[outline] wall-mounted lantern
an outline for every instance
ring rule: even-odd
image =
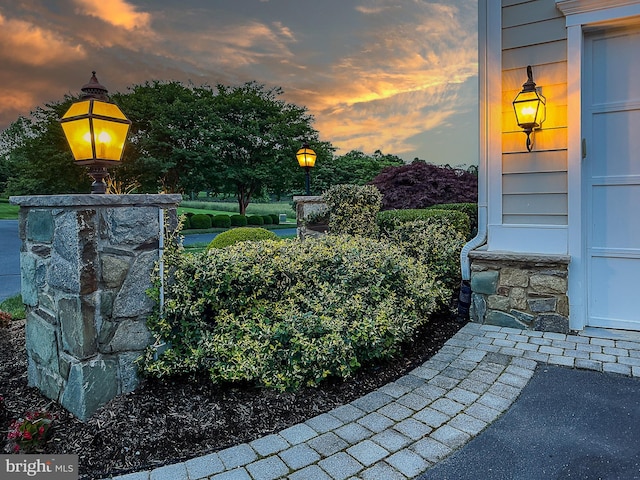
[[[120,109],[114,104],[110,102],[107,94],[108,90],[98,82],[94,71],[89,82],[80,89],[83,93],[80,101],[74,103],[60,120],[65,136],[71,148],[76,164],[88,167],[88,173],[94,180],[90,193],[106,193],[106,187],[104,179],[108,177],[107,168],[118,164],[121,160],[125,142],[131,123]]]
[[[539,92],[533,79],[531,66],[527,66],[527,72],[528,80],[523,85],[522,91],[520,91],[512,103],[514,108],[517,123],[524,131],[527,135],[526,146],[529,152],[533,149],[533,133],[535,129],[540,129],[542,124],[546,118],[546,98]]]
[[[307,143],[304,143],[302,147],[297,151],[296,156],[300,167],[305,168],[305,177],[306,195],[309,196],[310,194],[310,168],[314,168],[317,155],[309,146]]]

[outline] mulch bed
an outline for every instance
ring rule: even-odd
[[[213,386],[205,381],[189,382],[180,379],[168,382],[147,380],[133,393],[116,397],[85,423],[80,422],[58,405],[40,394],[38,390],[27,386],[27,365],[24,344],[24,321],[11,321],[8,326],[0,327],[0,396],[4,396],[6,412],[0,411],[0,450],[8,451],[5,439],[11,420],[23,416],[29,411],[44,409],[56,415],[52,436],[45,445],[43,453],[79,454],[81,480],[96,479],[154,468],[207,454],[274,433],[356,399],[402,376],[431,357],[461,326],[453,319],[440,315],[417,333],[413,342],[404,346],[402,356],[382,364],[368,366],[348,380],[326,382],[318,388],[307,388],[295,393],[280,393],[244,385]]]

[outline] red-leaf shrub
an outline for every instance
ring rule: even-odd
[[[387,167],[369,183],[376,186],[383,195],[382,210],[397,209],[417,209],[426,208],[436,204],[453,203],[477,202],[477,177],[465,170],[439,166],[421,162],[416,162],[407,165]]]

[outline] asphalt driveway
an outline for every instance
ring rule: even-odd
[[[20,293],[21,286],[20,281],[20,241],[18,231],[18,220],[0,220],[0,301],[16,295]]]
[[[541,364],[516,401],[506,413],[461,449],[425,473],[419,480],[472,480],[498,480],[577,479],[581,480],[602,479],[640,479],[640,378]]]

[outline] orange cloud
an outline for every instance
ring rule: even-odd
[[[34,66],[40,66],[52,63],[66,63],[85,58],[87,54],[82,45],[71,43],[60,38],[59,34],[37,26],[27,21],[8,19],[0,13],[0,58],[22,64]]]
[[[150,26],[151,17],[149,13],[143,12],[138,12],[135,7],[123,0],[73,0],[78,7],[77,12],[84,15],[95,17],[112,25],[130,30],[140,29],[147,30]]]

